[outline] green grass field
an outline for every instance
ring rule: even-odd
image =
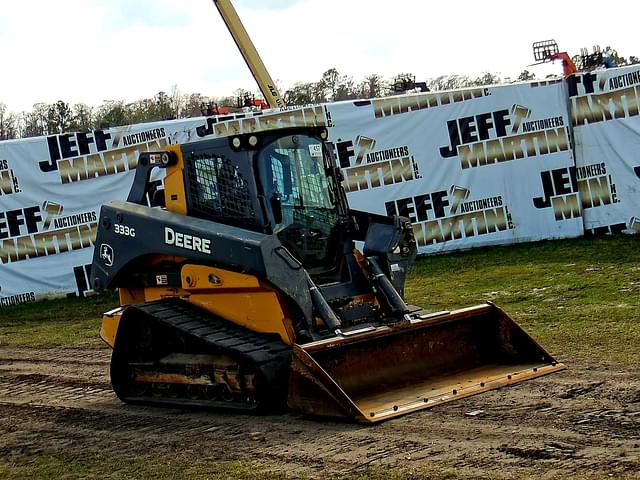
[[[101,342],[98,337],[102,313],[118,305],[118,295],[114,292],[106,292],[101,294],[85,298],[69,298],[50,300],[45,300],[0,310],[0,345],[8,346],[47,347]]]
[[[640,363],[640,324],[638,320],[640,303],[640,264],[636,261],[639,238],[625,236],[543,242],[506,247],[495,247],[451,254],[419,258],[415,265],[406,288],[406,298],[410,302],[432,310],[452,309],[492,301],[504,309],[545,347],[560,358],[568,356],[588,356],[628,365]],[[97,342],[101,313],[117,305],[117,294],[109,292],[87,298],[51,300],[2,309],[0,315],[0,345],[40,347],[68,345]]]
[[[640,363],[640,265],[637,261],[638,238],[626,236],[544,242],[506,247],[496,247],[421,259],[415,267],[405,293],[408,300],[425,308],[450,309],[455,306],[466,306],[489,300],[503,308],[545,348],[561,359],[571,356],[594,358],[629,365]]]

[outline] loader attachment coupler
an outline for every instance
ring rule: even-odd
[[[295,346],[291,373],[288,404],[291,408],[313,415],[350,417],[361,422],[376,422],[460,398],[517,383],[566,368],[563,364],[557,362],[500,309],[491,303],[452,312],[441,312],[434,314],[423,312],[411,313],[412,320],[358,332],[353,331],[343,336]]]

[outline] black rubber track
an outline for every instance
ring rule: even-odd
[[[167,299],[145,304],[133,305],[126,309],[120,323],[111,362],[111,377],[114,390],[121,400],[131,403],[155,404],[167,406],[187,406],[242,410],[271,411],[285,409],[288,378],[292,350],[277,335],[254,332],[218,317],[183,300],[177,299]],[[154,361],[170,353],[222,354],[232,358],[245,371],[256,375],[256,403],[229,402],[217,400],[164,397],[133,393],[129,362]],[[139,335],[142,327],[161,345],[151,347],[153,352],[150,358],[145,358],[139,346]],[[180,352],[173,352],[171,344],[181,344]]]

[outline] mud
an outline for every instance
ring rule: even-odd
[[[190,456],[207,461],[241,460],[255,462],[288,475],[312,478],[354,477],[372,471],[404,471],[409,477],[424,472],[442,472],[443,477],[453,471],[460,477],[477,478],[493,477],[551,479],[614,478],[640,478],[640,372],[636,369],[578,359],[563,359],[571,368],[556,374],[370,426],[314,420],[292,413],[276,416],[253,416],[214,412],[142,407],[122,404],[110,390],[109,375],[109,349],[33,349],[0,347],[0,457],[16,464],[39,455],[98,455],[102,452],[119,452],[134,457],[169,459]]]

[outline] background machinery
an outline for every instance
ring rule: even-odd
[[[590,71],[599,67],[612,68],[616,66],[612,58],[598,46],[594,46],[591,54],[587,48],[582,48],[580,54],[572,57],[566,52],[560,52],[556,40],[546,40],[533,43],[533,51],[536,62],[534,65],[558,60],[562,61],[564,77],[567,77],[578,72]]]
[[[560,52],[557,42],[553,40],[534,42],[532,46],[535,60],[538,62],[533,65],[560,60],[562,61],[564,77],[567,77],[577,72],[577,68],[574,62],[567,52]]]

